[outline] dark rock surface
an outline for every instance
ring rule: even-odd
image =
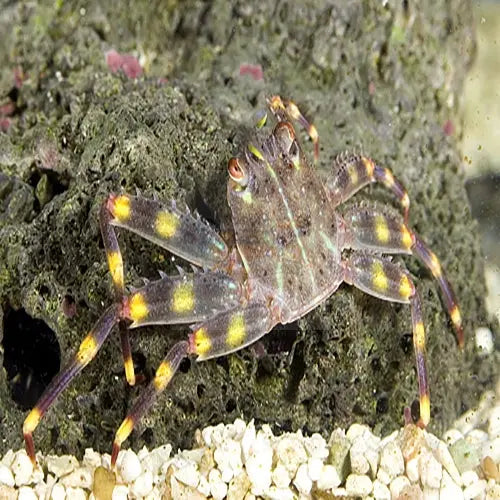
[[[468,337],[465,352],[460,353],[433,279],[415,259],[404,258],[422,296],[427,330],[433,430],[439,432],[495,380],[499,357],[480,358],[474,350],[474,327],[490,324],[483,304],[485,292],[478,238],[468,206],[457,142],[460,136],[459,105],[462,84],[474,50],[468,1],[409,2],[273,1],[258,3],[192,0],[181,2],[88,3],[84,10],[74,2],[0,3],[1,59],[0,104],[16,108],[4,116],[4,132],[0,132],[0,305],[0,365],[0,452],[21,445],[21,425],[26,413],[11,394],[42,385],[52,369],[37,339],[41,329],[35,326],[24,331],[25,345],[12,351],[5,344],[22,335],[8,318],[21,309],[30,317],[42,320],[56,333],[63,360],[67,360],[113,296],[98,227],[98,208],[109,192],[122,190],[182,202],[197,209],[223,229],[228,223],[225,189],[227,159],[245,145],[266,96],[277,93],[294,99],[315,122],[321,137],[321,168],[328,168],[335,154],[345,149],[362,151],[393,170],[407,187],[412,201],[410,222],[441,258],[458,295]],[[124,446],[138,447],[168,441],[175,446],[189,446],[195,428],[243,417],[289,429],[327,433],[335,426],[364,421],[384,433],[402,424],[403,408],[417,397],[409,307],[378,301],[344,285],[335,295],[292,327],[278,328],[262,341],[267,354],[258,358],[250,348],[223,359],[199,364],[186,361],[169,389]],[[129,388],[125,382],[117,334],[112,336],[94,361],[57,401],[35,433],[35,444],[45,451],[82,453],[86,446],[108,451],[115,431],[141,387]],[[139,286],[141,277],[155,279],[158,270],[176,272],[169,253],[124,232],[120,238],[125,258],[128,284]],[[187,328],[156,327],[133,331],[132,342],[138,370],[149,377],[171,344],[186,335]],[[138,53],[145,73],[135,80],[109,70],[104,55],[110,50]],[[395,206],[392,196],[376,185],[355,198]],[[261,64],[263,81],[239,73],[240,64]],[[28,360],[34,357],[42,369],[36,373]]]

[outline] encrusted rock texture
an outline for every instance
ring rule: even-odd
[[[294,99],[318,128],[321,143],[320,168],[330,169],[334,155],[345,150],[363,152],[391,169],[407,187],[412,201],[410,222],[440,258],[459,297],[467,338],[465,351],[461,353],[431,274],[413,257],[396,258],[408,266],[423,300],[427,332],[432,411],[431,430],[438,433],[495,381],[499,354],[481,358],[474,349],[474,329],[481,324],[496,329],[486,314],[482,259],[475,224],[471,218],[464,186],[464,162],[460,155],[460,96],[465,73],[475,53],[469,1],[432,0],[420,3],[388,1],[210,1],[105,3],[91,0],[83,9],[75,2],[3,3],[0,9],[1,55],[0,210],[0,303],[4,321],[18,309],[54,330],[64,363],[113,297],[98,225],[98,210],[108,193],[125,191],[177,202],[195,209],[223,231],[231,227],[226,198],[227,161],[253,137],[257,111],[265,108],[265,96],[277,94]],[[418,399],[409,307],[383,302],[344,285],[337,293],[295,324],[277,328],[263,339],[259,349],[248,348],[225,358],[201,363],[185,361],[170,387],[124,445],[136,447],[169,442],[175,447],[187,447],[195,429],[241,417],[285,429],[327,434],[334,427],[362,421],[385,433],[401,425],[404,407]],[[92,362],[58,399],[35,432],[35,445],[47,452],[82,454],[86,447],[108,451],[115,431],[143,386],[126,386],[118,337],[115,332]],[[21,446],[21,426],[27,410],[11,399],[16,388],[43,385],[25,365],[22,348],[7,374],[4,350],[0,348],[0,452]],[[173,274],[182,261],[138,237],[121,232],[120,241],[126,264],[127,285],[141,286],[141,278],[156,279],[158,270]],[[133,331],[133,350],[138,372],[148,379],[170,346],[187,334],[188,328],[163,326]],[[359,192],[353,202],[398,208],[393,196],[379,185]],[[109,51],[134,55],[114,73]],[[28,345],[37,343],[37,327],[31,329]],[[0,341],[18,333],[1,328]],[[312,149],[304,134],[302,142],[312,158]]]

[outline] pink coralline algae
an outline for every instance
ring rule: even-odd
[[[241,76],[248,75],[252,77],[255,81],[263,80],[263,71],[261,65],[245,64],[241,64],[239,70],[239,75]]]
[[[105,53],[106,63],[109,68],[111,72],[115,73],[121,69],[127,77],[133,79],[138,77],[142,75],[143,70],[139,62],[136,57],[130,54],[121,54],[113,49]]]

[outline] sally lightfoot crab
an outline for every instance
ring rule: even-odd
[[[428,267],[442,290],[444,302],[456,331],[459,346],[463,348],[464,340],[460,314],[453,291],[436,256],[408,225],[409,198],[405,189],[389,170],[362,155],[342,154],[335,159],[331,171],[321,171],[307,161],[291,122],[298,121],[307,131],[314,144],[314,163],[318,160],[319,142],[316,128],[307,121],[294,103],[274,96],[267,103],[277,122],[271,134],[253,143],[228,165],[227,199],[232,213],[235,245],[232,249],[208,224],[171,204],[124,194],[109,196],[100,210],[100,226],[114,288],[115,302],[102,315],[73,356],[49,385],[24,422],[23,430],[28,456],[35,462],[33,432],[55,399],[94,357],[114,327],[119,326],[126,378],[130,385],[136,384],[129,340],[129,329],[152,324],[196,324],[186,340],[180,341],[172,347],[116,432],[110,461],[114,467],[122,443],[172,379],[182,359],[191,354],[199,361],[225,355],[249,345],[267,333],[278,323],[289,323],[306,314],[331,295],[345,282],[381,299],[410,304],[419,391],[420,414],[419,425],[426,426],[430,418],[430,403],[425,351],[425,336],[420,299],[408,272],[381,254],[414,254]],[[127,229],[159,245],[204,271],[162,277],[129,294],[125,291],[123,262],[114,227]],[[371,182],[379,182],[391,190],[404,208],[403,219],[356,206],[341,215],[336,209],[359,190]]]

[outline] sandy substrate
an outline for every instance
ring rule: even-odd
[[[158,499],[274,499],[278,500],[354,498],[395,499],[500,499],[500,380],[495,390],[484,394],[477,408],[467,412],[440,438],[413,425],[408,425],[382,438],[374,435],[366,425],[354,424],[347,429],[334,429],[328,441],[318,434],[306,437],[300,432],[275,435],[267,424],[256,430],[253,421],[247,423],[240,419],[231,424],[209,427],[195,433],[193,449],[172,453],[172,447],[168,444],[150,451],[144,448],[137,453],[131,450],[123,450],[119,453],[115,474],[109,470],[110,456],[87,449],[81,462],[72,456],[46,456],[38,452],[38,467],[33,467],[24,450],[9,450],[0,461],[0,499],[115,499],[137,498]]]

